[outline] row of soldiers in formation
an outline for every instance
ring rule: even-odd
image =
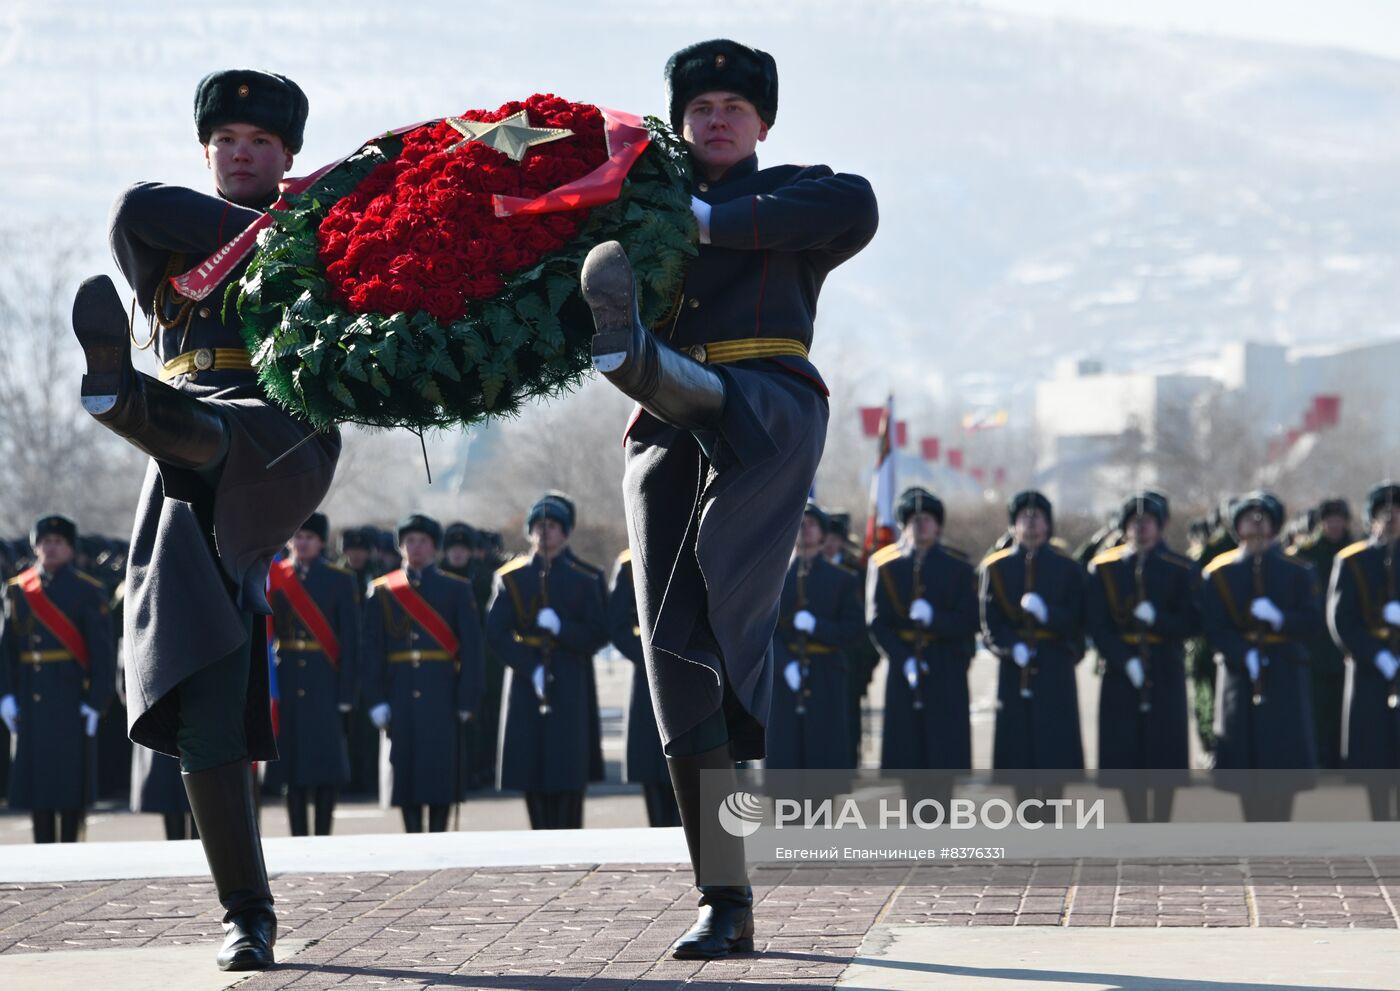
[[[812,503],[803,516],[773,638],[774,663],[766,767],[854,768],[871,645],[888,664],[880,756],[882,769],[970,769],[972,765],[968,668],[980,641],[999,663],[993,768],[1071,771],[1084,766],[1074,670],[1091,643],[1102,675],[1098,719],[1099,765],[1110,782],[1114,770],[1184,771],[1188,766],[1188,673],[1217,768],[1400,768],[1400,604],[1394,548],[1400,533],[1400,485],[1385,482],[1367,498],[1368,537],[1353,542],[1344,502],[1324,502],[1315,535],[1282,549],[1283,505],[1267,492],[1241,497],[1228,508],[1228,530],[1182,556],[1161,539],[1171,515],[1166,497],[1149,491],[1125,500],[1110,533],[1073,555],[1055,539],[1052,503],[1037,491],[1020,492],[1009,502],[1007,535],[977,566],[943,541],[944,504],[924,488],[907,489],[897,504],[902,539],[872,555],[863,572],[850,563],[844,526]],[[376,574],[373,537],[361,529],[342,533],[340,564],[327,560],[328,521],[316,513],[297,533],[271,572],[268,635],[279,695],[279,762],[293,833],[328,832],[338,791],[349,781],[354,712],[362,712],[387,745],[387,794],[409,831],[446,829],[450,807],[463,798],[483,749],[495,753],[495,786],[523,792],[532,828],[581,827],[584,789],[603,775],[599,710],[592,657],[609,642],[636,665],[626,724],[625,780],[640,784],[652,825],[679,823],[646,682],[628,551],[619,556],[610,578],[569,548],[577,511],[568,497],[551,492],[535,503],[526,521],[532,552],[503,565],[492,537],[413,514],[397,527],[396,567]],[[15,737],[9,806],[32,809],[36,840],[77,839],[92,790],[96,722],[115,692],[115,643],[108,588],[73,565],[79,542],[71,520],[45,516],[30,533],[36,562],[6,584],[0,716]],[[139,806],[167,814],[167,836],[190,835],[176,763],[137,747]],[[1132,774],[1120,780],[1132,819],[1170,818],[1173,779],[1156,774],[1150,788]],[[1248,818],[1287,818],[1292,793],[1242,796]],[[1374,817],[1398,817],[1396,788],[1371,785]]]

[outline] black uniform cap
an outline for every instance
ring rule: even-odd
[[[1317,516],[1320,521],[1330,516],[1341,516],[1350,521],[1351,515],[1349,505],[1345,499],[1339,498],[1330,498],[1322,501],[1317,508]]]
[[[1238,536],[1238,522],[1245,513],[1254,511],[1261,512],[1271,520],[1274,534],[1278,534],[1282,529],[1286,512],[1283,504],[1274,494],[1258,489],[1241,497],[1232,504],[1230,515],[1232,529]]]
[[[447,527],[444,534],[443,545],[444,549],[456,546],[464,546],[470,548],[475,547],[476,537],[475,531],[466,522],[454,522]]]
[[[339,541],[340,550],[342,554],[350,550],[372,550],[375,535],[371,532],[367,532],[364,527],[346,529],[340,534]]]
[[[1374,519],[1383,508],[1400,505],[1400,483],[1386,480],[1371,490],[1367,497],[1368,519]]]
[[[67,540],[72,547],[76,550],[78,538],[76,525],[74,521],[67,517],[60,515],[50,515],[39,518],[34,524],[30,533],[30,546],[36,548],[41,538],[48,535],[57,535]]]
[[[552,519],[559,522],[565,533],[571,533],[576,521],[576,510],[573,501],[561,492],[547,492],[533,505],[526,519],[526,530],[527,534],[536,522],[541,519]]]
[[[204,77],[197,86],[194,102],[194,117],[200,144],[207,144],[214,129],[227,124],[240,123],[251,124],[278,135],[292,154],[300,153],[309,108],[307,98],[299,86],[286,76],[254,69],[219,70]]]
[[[896,509],[896,514],[901,527],[906,526],[910,518],[914,513],[925,512],[933,516],[941,527],[945,519],[945,507],[941,500],[925,488],[914,486],[904,490],[899,497]]]
[[[815,501],[809,500],[804,509],[804,516],[812,516],[818,523],[823,534],[829,533],[830,527],[830,520],[827,514]]]
[[[397,538],[401,545],[405,534],[409,532],[419,532],[428,535],[436,547],[442,546],[442,527],[437,521],[425,515],[419,514],[411,514],[400,522],[397,529]]]
[[[299,531],[304,530],[316,534],[323,542],[328,540],[329,530],[328,518],[325,514],[318,512],[313,512],[309,518],[298,528]]]
[[[1026,508],[1035,508],[1040,510],[1047,516],[1047,521],[1053,523],[1053,511],[1051,502],[1045,495],[1036,490],[1025,490],[1014,495],[1008,502],[1008,516],[1009,522],[1014,524],[1017,515]]]
[[[776,63],[771,55],[727,39],[715,39],[692,45],[672,54],[665,67],[671,126],[678,135],[682,132],[684,108],[695,97],[705,92],[720,91],[737,93],[753,104],[761,120],[770,126],[774,123],[778,105],[778,79]]]
[[[1165,497],[1159,493],[1151,491],[1145,491],[1126,499],[1119,509],[1116,526],[1120,529],[1125,529],[1131,519],[1140,513],[1151,515],[1157,520],[1159,526],[1164,526],[1169,518],[1169,508]]]

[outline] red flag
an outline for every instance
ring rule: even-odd
[[[940,440],[936,437],[926,437],[921,440],[921,452],[924,459],[931,462],[935,462],[939,460],[940,446]]]
[[[961,470],[963,465],[963,453],[962,449],[949,449],[947,453],[949,466],[955,470]]]
[[[895,469],[893,452],[894,414],[894,402],[892,394],[883,410],[878,434],[879,440],[875,470],[871,481],[869,510],[864,547],[867,556],[882,547],[894,542],[896,538],[894,513],[895,489]]]

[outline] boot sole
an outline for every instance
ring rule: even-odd
[[[127,317],[120,298],[110,278],[104,275],[86,279],[79,288],[73,304],[72,321],[75,334],[84,352],[87,369],[82,379],[80,393],[85,408],[95,415],[108,411],[114,406],[125,378],[131,368]]]
[[[626,364],[632,353],[635,306],[633,270],[619,242],[610,241],[595,246],[586,257],[580,276],[581,292],[593,315],[595,331],[591,350],[594,366],[604,374],[617,372]]]

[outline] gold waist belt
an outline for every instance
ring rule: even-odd
[[[773,338],[748,338],[728,341],[709,342],[679,348],[698,362],[709,364],[731,363],[749,360],[785,356],[808,358],[808,348],[801,342],[793,339]]]
[[[441,661],[452,660],[451,656],[447,651],[439,649],[432,649],[428,650],[410,650],[388,652],[387,659],[391,663],[404,662],[431,661]]]
[[[1150,645],[1159,645],[1165,642],[1163,638],[1155,634],[1135,632],[1127,632],[1120,635],[1125,644],[1140,645],[1145,644]]]
[[[1249,642],[1253,644],[1275,645],[1288,644],[1292,642],[1291,638],[1275,633],[1268,633],[1262,634],[1254,632],[1244,633],[1244,638]]]
[[[25,663],[38,664],[43,663],[76,660],[75,656],[67,649],[38,650],[20,651],[20,662]]]
[[[276,648],[279,652],[283,651],[294,652],[322,652],[324,649],[320,643],[313,639],[296,639],[280,640],[276,641]]]
[[[808,655],[823,655],[835,653],[836,649],[828,645],[809,642],[805,647],[805,653]],[[789,643],[789,649],[792,654],[800,654],[804,652],[804,648],[800,645],[795,643]]]
[[[201,348],[196,350],[184,353],[165,363],[159,371],[159,379],[164,382],[182,375],[193,375],[199,372],[210,371],[252,370],[250,354],[244,348]]]

